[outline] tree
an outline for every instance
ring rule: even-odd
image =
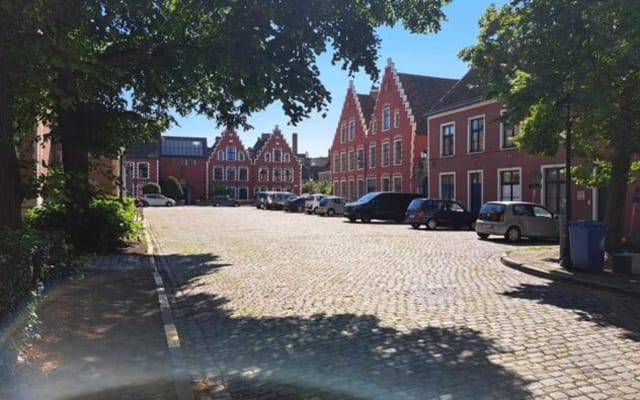
[[[161,193],[161,189],[159,185],[156,183],[148,183],[143,186],[142,187],[142,193],[145,194],[157,194]]]
[[[579,0],[564,1],[548,0],[514,0],[499,9],[493,6],[488,9],[480,21],[481,31],[478,44],[462,51],[462,57],[477,69],[486,97],[499,99],[508,111],[504,117],[506,123],[521,123],[521,132],[516,140],[520,148],[535,154],[555,155],[564,143],[567,114],[565,109],[569,100],[571,108],[571,122],[573,126],[572,150],[582,161],[582,176],[589,175],[591,183],[607,181],[609,186],[605,217],[607,225],[606,247],[608,251],[616,250],[621,243],[627,189],[633,158],[640,150],[640,94],[637,89],[640,85],[640,26],[637,22],[640,17],[640,3],[632,0],[605,0],[601,1]],[[593,166],[601,166],[599,176],[592,175]]]
[[[162,183],[162,193],[167,196],[176,200],[180,200],[184,197],[184,193],[182,187],[179,182],[178,179],[172,176],[168,176]]]
[[[88,156],[114,156],[124,146],[137,138],[158,136],[171,122],[171,108],[184,115],[194,111],[209,116],[220,124],[230,126],[246,125],[247,116],[278,100],[294,125],[314,110],[325,110],[331,96],[320,81],[316,57],[332,48],[333,61],[352,73],[363,69],[375,79],[378,72],[375,66],[379,40],[373,28],[382,25],[393,25],[399,21],[413,32],[437,31],[444,16],[440,8],[450,0],[375,0],[367,2],[335,0],[254,0],[239,2],[224,0],[148,0],[133,2],[122,0],[53,0],[43,7],[38,19],[24,30],[30,34],[37,32],[39,46],[45,49],[38,58],[45,67],[37,75],[26,67],[26,79],[43,98],[26,95],[32,92],[19,88],[3,93],[0,114],[10,123],[19,117],[3,113],[14,103],[23,103],[47,117],[53,127],[52,136],[62,144],[69,209],[80,214],[88,207],[91,192],[88,186]],[[36,0],[3,1],[0,5],[12,4],[0,22],[25,14],[26,20]],[[20,40],[3,41],[9,52],[29,54],[34,50],[26,33]],[[1,180],[13,172],[0,168],[0,186],[14,187],[10,180]],[[16,71],[34,61],[25,56],[10,68]],[[14,130],[2,144],[3,151],[10,151],[8,144],[16,134]],[[0,57],[0,78],[3,70],[13,59]],[[10,218],[0,213],[0,225],[6,224]],[[9,27],[20,27],[23,21],[19,18]],[[28,49],[20,50],[26,40]]]

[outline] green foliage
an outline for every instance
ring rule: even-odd
[[[25,221],[30,228],[46,231],[61,231],[65,233],[65,237],[77,250],[102,253],[113,251],[124,245],[127,241],[136,239],[142,230],[142,225],[135,218],[135,208],[133,199],[106,198],[93,200],[85,214],[77,215],[69,215],[66,206],[61,203],[50,202],[28,211]]]
[[[159,185],[156,183],[146,183],[142,188],[142,193],[145,194],[157,194],[161,193],[161,189]]]
[[[32,229],[22,229],[14,230],[6,229],[0,229],[0,324],[6,320],[12,313],[46,283],[76,270],[81,263],[78,259],[73,257],[60,232],[45,232]]]
[[[328,181],[307,181],[303,183],[301,190],[302,193],[315,193],[328,194],[332,194],[332,184]]]
[[[184,196],[183,189],[176,177],[168,176],[162,183],[162,193],[167,196],[175,200],[181,200]]]

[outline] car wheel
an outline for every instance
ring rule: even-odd
[[[260,203],[258,206],[259,209],[265,209],[265,207],[264,203]]]
[[[514,226],[512,226],[506,231],[505,235],[505,239],[510,242],[515,242],[519,241],[521,237],[521,233],[519,228]]]
[[[326,216],[331,216],[335,215],[335,211],[332,209],[328,209],[326,214],[328,215]]]
[[[348,217],[349,222],[356,222],[357,219],[354,217]]]
[[[428,220],[426,224],[427,229],[432,230],[436,229],[438,225],[437,221],[434,219],[432,218]]]
[[[168,201],[164,204],[168,207],[171,207],[173,204],[170,202]]]
[[[312,209],[312,214],[316,214],[317,212],[317,207],[316,207]]]
[[[371,222],[371,217],[370,215],[365,213],[361,215],[361,219],[363,223],[367,223]]]
[[[412,223],[411,226],[414,229],[418,229],[420,226],[420,224],[416,223]]]
[[[489,236],[489,234],[485,233],[477,233],[478,237],[483,240],[487,239]]]

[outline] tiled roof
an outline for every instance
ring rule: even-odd
[[[474,103],[482,100],[482,96],[477,71],[473,69],[471,69],[449,90],[427,114],[429,115]]]
[[[376,97],[369,94],[357,94],[358,100],[360,104],[361,109],[365,119],[365,123],[367,124],[367,128],[370,122],[373,112],[375,104]]]
[[[159,145],[158,141],[148,142],[138,141],[126,151],[125,156],[127,158],[159,158]]]
[[[457,81],[456,79],[442,78],[417,75],[397,73],[408,100],[417,124],[417,133],[426,133],[426,121],[423,117],[424,114],[435,106],[445,93],[451,89]]]
[[[163,136],[160,143],[160,155],[166,157],[197,157],[206,158],[209,153],[207,147],[207,143],[206,138],[186,137]]]

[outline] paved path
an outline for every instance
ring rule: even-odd
[[[637,300],[553,282],[503,267],[498,256],[513,247],[500,241],[479,241],[472,231],[416,231],[400,224],[348,224],[341,218],[327,218],[243,208],[178,207],[167,209],[147,209],[146,216],[164,254],[159,260],[170,268],[178,326],[193,374],[222,377],[233,399],[257,398],[298,399],[453,399],[602,398],[637,399],[640,395],[640,325]]]

